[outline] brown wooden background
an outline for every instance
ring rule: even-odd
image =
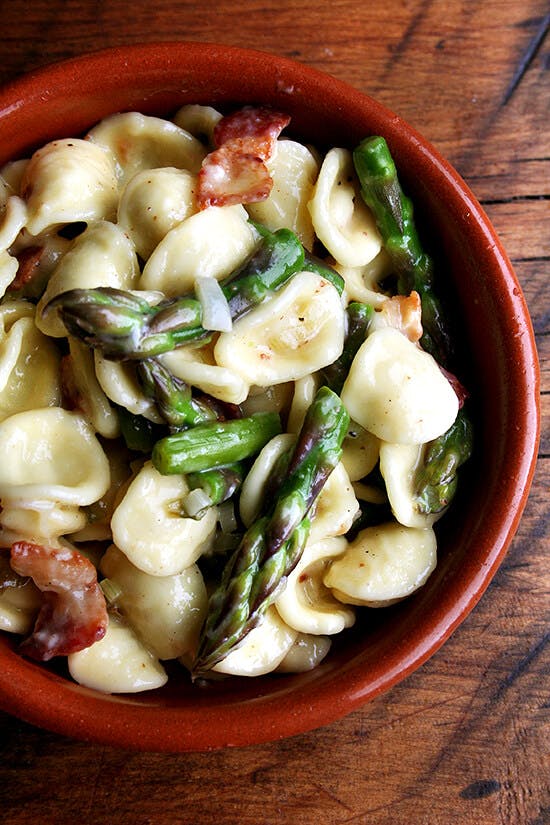
[[[94,0],[8,0],[0,3],[0,83],[50,61],[106,46],[150,40],[190,39],[253,47],[291,57],[328,72],[379,99],[421,131],[454,164],[481,200],[508,250],[530,306],[540,352],[543,381],[543,433],[537,474],[526,512],[506,560],[480,604],[438,654],[402,684],[345,719],[320,730],[278,743],[210,754],[172,755],[133,753],[71,741],[0,714],[0,822],[4,825],[65,825],[71,823],[118,825],[276,825],[353,825],[547,825],[550,821],[550,759],[548,626],[549,620],[548,491],[550,477],[548,287],[550,251],[549,10],[546,0],[289,0],[179,0],[121,2]]]

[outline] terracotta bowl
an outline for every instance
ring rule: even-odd
[[[39,665],[18,655],[16,639],[0,633],[0,707],[36,725],[77,738],[131,748],[174,751],[202,750],[259,743],[293,735],[331,722],[351,712],[407,676],[437,650],[477,603],[501,562],[519,522],[532,477],[538,434],[538,370],[533,334],[524,299],[506,253],[482,209],[458,174],[423,138],[392,112],[336,79],[286,59],[267,54],[202,43],[166,43],[134,46],[100,52],[36,71],[0,90],[0,162],[23,156],[52,138],[77,135],[110,113],[127,109],[165,116],[189,102],[226,106],[266,102],[292,115],[291,133],[318,145],[352,147],[366,134],[384,134],[396,159],[403,186],[414,200],[423,236],[448,275],[448,288],[459,323],[461,346],[461,374],[472,394],[476,432],[475,455],[463,472],[460,494],[439,528],[439,562],[436,572],[414,597],[388,610],[371,612],[353,630],[336,639],[329,657],[315,670],[305,674],[230,680],[202,690],[176,678],[160,691],[129,696],[104,695],[74,684],[58,669]]]

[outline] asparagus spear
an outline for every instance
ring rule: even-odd
[[[322,371],[324,381],[335,393],[340,393],[356,353],[366,337],[374,311],[371,306],[357,302],[351,302],[346,309],[347,317],[347,332],[343,352],[337,360]]]
[[[199,508],[194,506],[191,510],[189,496],[183,503],[184,508],[189,516],[196,519],[200,519],[209,507],[228,501],[241,486],[244,478],[244,468],[240,462],[235,462],[227,466],[187,474],[186,480],[192,495],[199,491],[204,495]]]
[[[362,197],[373,213],[385,247],[390,257],[397,280],[397,292],[406,295],[415,290],[421,298],[423,334],[420,344],[442,364],[447,362],[450,350],[450,340],[445,326],[440,303],[433,290],[433,260],[423,249],[414,221],[412,201],[402,192],[394,162],[384,138],[376,136],[364,139],[353,153],[354,164],[360,183]]]
[[[106,357],[114,359],[140,359],[152,357],[188,343],[207,340],[210,333],[202,327],[202,308],[198,298],[191,296],[168,299],[153,307],[133,293],[106,287],[99,287],[94,289],[73,289],[55,297],[47,306],[45,312],[57,309],[68,333],[82,339],[89,346],[101,349]],[[251,257],[221,285],[234,321],[268,297],[271,292],[284,284],[290,277],[303,269],[304,250],[297,236],[286,228],[273,233],[263,227],[257,227],[261,238]]]
[[[206,403],[192,397],[191,387],[172,373],[155,358],[138,361],[138,374],[146,394],[155,399],[159,413],[169,426],[176,428],[183,428],[219,418],[216,411]]]
[[[349,424],[349,416],[338,396],[326,387],[322,387],[318,392],[307,414],[270,514],[264,515],[257,519],[246,532],[239,546],[225,567],[220,584],[211,597],[207,619],[203,629],[193,672],[195,677],[206,673],[240,643],[259,621],[282,587],[286,579],[301,557],[310,529],[309,512],[328,477],[340,459],[342,450],[341,446]]]
[[[255,413],[251,417],[222,421],[210,421],[181,432],[174,433],[157,441],[152,452],[152,461],[157,470],[163,474],[185,474],[225,466],[244,459],[256,453],[273,437],[282,431],[278,413]]]
[[[450,502],[456,490],[457,482],[457,470],[471,455],[473,443],[473,428],[470,420],[462,407],[455,421],[448,431],[433,441],[427,446],[423,462],[416,472],[414,482],[414,498],[418,511],[422,513],[437,513],[444,509]]]

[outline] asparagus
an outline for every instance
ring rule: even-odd
[[[416,471],[414,481],[414,498],[416,507],[420,513],[439,513],[449,504],[455,493],[457,485],[457,470],[471,455],[473,444],[473,430],[471,422],[463,407],[459,412],[452,426],[441,436],[434,440],[427,446],[423,462]]]
[[[170,427],[181,428],[192,426],[211,420],[219,418],[213,407],[204,402],[192,397],[191,387],[168,370],[155,357],[138,361],[138,374],[146,394],[155,399],[158,411]]]
[[[209,507],[228,501],[241,486],[244,478],[244,468],[240,462],[235,462],[227,466],[215,468],[187,474],[186,479],[188,485],[193,494],[198,491],[202,492],[205,499],[201,499],[200,508],[190,508],[188,498],[183,502],[184,508],[189,516],[200,520]]]
[[[243,460],[258,452],[273,437],[282,431],[278,413],[255,413],[251,417],[222,421],[210,421],[181,432],[174,433],[157,441],[152,452],[152,461],[157,470],[164,475],[192,473],[224,466]]]
[[[250,526],[237,549],[225,567],[220,584],[212,595],[193,670],[194,677],[204,675],[238,645],[257,624],[278,593],[300,558],[309,534],[310,522],[308,514],[331,472],[340,460],[343,440],[349,426],[349,416],[338,396],[326,387],[321,387],[310,407],[270,513],[261,516]]]
[[[357,302],[351,302],[346,309],[347,317],[347,332],[343,352],[337,360],[323,370],[322,374],[325,384],[335,392],[340,393],[356,353],[366,337],[374,311],[371,306]]]
[[[57,309],[68,333],[83,340],[87,345],[101,350],[106,357],[119,360],[149,358],[188,343],[206,341],[211,333],[202,327],[202,305],[196,297],[189,296],[167,299],[154,307],[134,293],[107,287],[99,287],[92,289],[73,289],[58,295],[46,306],[45,313]],[[271,292],[284,284],[290,277],[303,269],[304,250],[297,236],[287,228],[272,232],[256,225],[260,239],[253,253],[246,262],[227,278],[221,286],[233,319],[237,319],[267,298]]]
[[[420,344],[442,364],[447,362],[450,351],[450,340],[444,321],[439,300],[433,290],[433,261],[422,247],[414,220],[412,202],[402,191],[394,162],[384,138],[377,136],[364,139],[355,150],[353,154],[354,163],[360,184],[362,197],[373,213],[386,250],[390,257],[397,280],[397,292],[406,295],[415,290],[421,298],[423,334]]]

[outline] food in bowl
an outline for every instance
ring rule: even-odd
[[[195,680],[309,670],[324,660],[333,638],[354,623],[357,610],[390,606],[422,587],[436,566],[437,542],[433,525],[445,512],[456,490],[458,468],[470,455],[472,436],[465,391],[453,373],[452,341],[444,311],[434,288],[433,263],[418,237],[411,203],[402,190],[385,139],[369,136],[353,151],[338,147],[323,151],[284,136],[290,117],[267,107],[245,107],[224,115],[211,106],[187,104],[168,119],[129,112],[106,117],[82,137],[52,140],[26,160],[9,163],[0,171],[3,193],[1,304],[3,335],[0,447],[11,460],[0,469],[2,569],[0,628],[24,636],[20,653],[43,662],[63,655],[76,682],[106,693],[148,691],[167,683],[166,661],[179,661]]]

